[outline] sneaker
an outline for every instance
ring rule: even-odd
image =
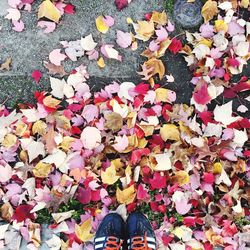
[[[111,213],[111,214],[106,215],[100,225],[96,233],[94,241],[94,249],[97,250],[117,250],[122,249],[122,245],[124,241],[125,231],[125,223],[123,220],[121,216],[115,213]]]
[[[126,229],[128,250],[155,250],[156,248],[156,239],[153,228],[152,227],[149,221],[146,217],[146,216],[139,212],[135,212],[131,214],[130,214],[127,220]]]

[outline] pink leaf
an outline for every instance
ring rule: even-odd
[[[187,214],[190,210],[192,206],[191,204],[188,204],[186,200],[181,200],[180,202],[176,202],[175,204],[176,210],[179,214],[183,215]]]
[[[109,27],[113,26],[115,22],[113,17],[109,16],[104,16],[103,20],[105,24]]]
[[[0,162],[0,182],[2,183],[6,182],[10,180],[12,176],[12,169],[10,165],[9,164],[5,164],[5,166],[3,166]]]
[[[113,146],[113,147],[116,151],[121,152],[125,150],[128,146],[129,142],[127,136],[125,135],[121,136],[117,136],[115,140],[116,143]]]
[[[132,38],[130,33],[121,31],[119,30],[117,30],[117,37],[116,42],[120,47],[125,48],[129,47],[130,46],[132,42]]]
[[[209,95],[208,91],[207,86],[208,85],[204,84],[193,94],[193,97],[196,103],[203,105],[205,105],[210,102],[211,98]]]
[[[34,72],[33,70],[31,77],[32,75],[32,77],[35,81],[37,84],[39,82],[42,76],[42,74],[39,70],[35,70]]]
[[[54,50],[49,54],[49,58],[50,62],[56,65],[57,66],[61,66],[61,61],[65,60],[67,56],[66,55],[61,53],[60,51],[61,51],[60,49],[56,49]]]
[[[39,21],[37,25],[37,26],[41,28],[45,28],[43,32],[46,33],[44,34],[50,33],[54,31],[56,27],[56,23],[47,21]]]
[[[147,190],[144,188],[142,184],[139,184],[137,191],[137,199],[141,200],[145,200],[151,197],[149,196],[151,195],[149,195]]]
[[[24,24],[22,20],[18,21],[12,20],[13,27],[12,28],[14,31],[21,32],[24,30]]]

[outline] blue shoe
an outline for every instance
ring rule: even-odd
[[[100,225],[96,233],[94,241],[94,249],[97,250],[117,250],[122,249],[122,245],[124,241],[125,233],[125,223],[120,215],[119,215],[115,213],[111,213],[111,214],[106,215]]]
[[[126,228],[127,242],[128,250],[155,250],[156,248],[156,239],[154,231],[149,221],[146,217],[146,216],[139,212],[135,212],[131,214],[130,214],[127,220]]]

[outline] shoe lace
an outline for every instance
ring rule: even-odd
[[[119,240],[121,241],[119,242],[118,238],[113,236],[109,236],[107,239],[107,242],[106,242],[104,250],[120,250],[121,247],[123,243],[123,240]]]
[[[132,238],[132,242],[131,249],[134,250],[152,250],[152,249],[148,247],[147,240],[146,232],[144,236],[144,237],[139,236],[135,236]]]

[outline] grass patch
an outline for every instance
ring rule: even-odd
[[[165,0],[164,5],[164,6],[166,10],[169,14],[173,14],[174,6],[174,4],[175,0]]]

